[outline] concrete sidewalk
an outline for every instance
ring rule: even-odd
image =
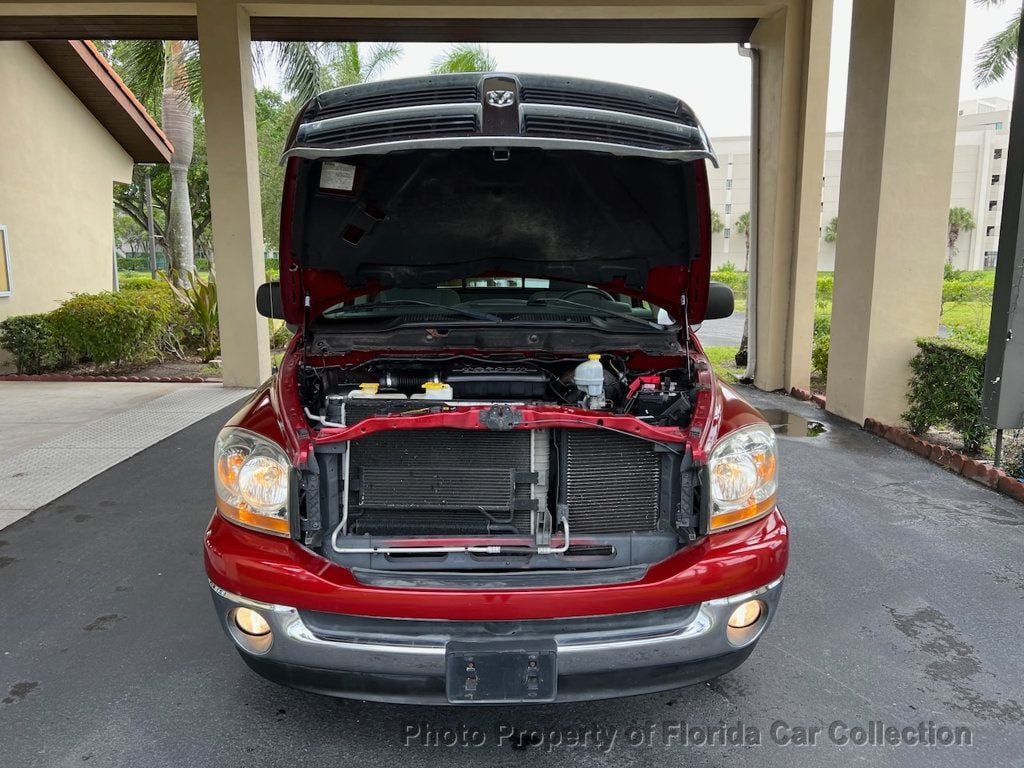
[[[218,384],[50,382],[0,382],[0,530],[92,477],[244,396],[249,390],[225,388]]]

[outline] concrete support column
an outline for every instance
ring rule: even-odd
[[[821,185],[824,158],[825,124],[833,0],[794,0],[788,6],[759,22],[750,43],[759,52],[760,62],[758,187],[757,194],[756,352],[755,384],[763,390],[809,386],[818,249]]]
[[[249,16],[233,2],[221,0],[201,0],[197,7],[212,215],[213,241],[217,277],[224,384],[228,386],[256,386],[270,375],[270,359],[267,321],[255,312],[255,288],[264,281],[263,245]]]
[[[835,283],[827,393],[828,410],[860,424],[868,417],[892,424],[901,421],[915,337],[937,333],[953,161],[966,0],[855,0],[853,12],[839,210],[840,234],[837,240]]]

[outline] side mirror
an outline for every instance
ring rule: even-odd
[[[261,284],[257,289],[256,296],[256,307],[259,314],[267,318],[276,319],[284,319],[284,311],[282,299],[281,287],[278,281]]]
[[[730,287],[722,283],[714,282],[710,282],[707,306],[705,317],[706,320],[718,319],[726,318],[732,315],[734,311],[734,296]]]

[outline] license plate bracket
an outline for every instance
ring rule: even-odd
[[[450,703],[509,703],[554,701],[557,690],[557,649],[554,641],[506,642],[453,642],[448,643],[446,649],[446,680],[447,696]]]

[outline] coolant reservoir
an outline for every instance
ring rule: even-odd
[[[420,393],[415,393],[410,396],[410,399],[443,400],[452,400],[454,396],[453,389],[450,385],[441,382],[427,381],[422,386],[424,391]]]
[[[396,392],[380,392],[378,383],[372,382],[370,383],[361,383],[358,389],[353,390],[348,393],[348,399],[407,399],[404,394]]]
[[[574,374],[574,382],[576,386],[590,397],[604,399],[604,369],[600,361],[600,354],[589,354],[587,360],[576,367]]]

